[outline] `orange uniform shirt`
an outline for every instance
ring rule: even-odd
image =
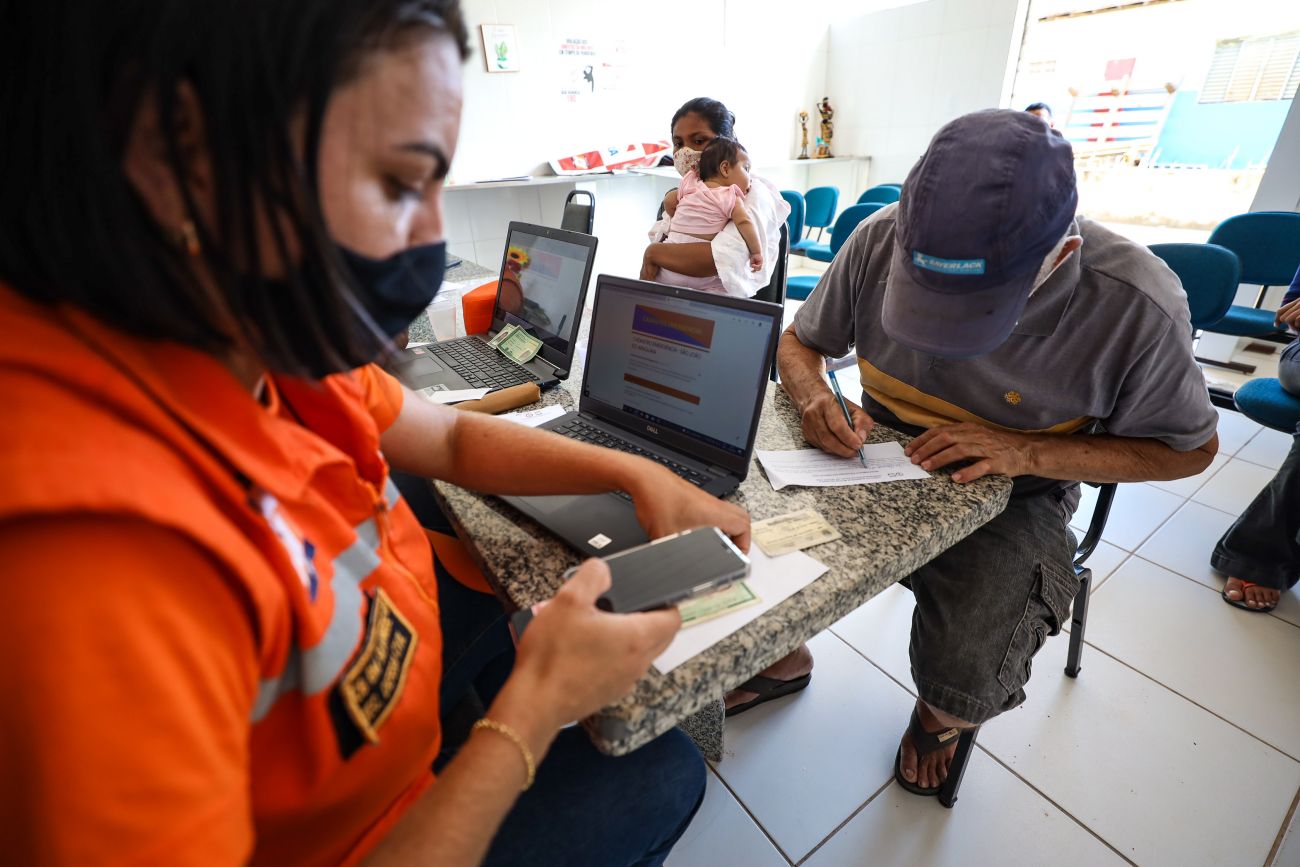
[[[81,314],[34,306],[0,286],[0,656],[0,812],[0,852],[15,863],[324,864],[357,860],[428,785],[440,738],[438,698],[441,650],[434,572],[428,540],[388,477],[378,438],[400,411],[403,391],[388,375],[369,367],[316,384],[284,378],[271,381],[267,403],[259,403],[214,358],[182,347],[124,336]]]

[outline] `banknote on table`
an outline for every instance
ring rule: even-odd
[[[516,329],[501,342],[497,348],[502,354],[521,365],[535,357],[540,349],[542,341],[520,329]]]
[[[840,533],[815,511],[808,509],[756,522],[751,526],[752,538],[767,555],[776,556],[842,538]]]
[[[744,581],[738,581],[725,588],[703,596],[687,600],[678,605],[683,627],[706,621],[746,606],[758,603],[760,599]]]
[[[498,348],[503,341],[511,334],[518,329],[518,326],[511,324],[507,324],[492,338],[488,342],[490,347],[494,348]]]

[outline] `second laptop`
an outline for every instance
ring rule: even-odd
[[[498,389],[535,381],[543,389],[553,387],[568,376],[574,356],[577,333],[593,265],[598,240],[592,235],[511,221],[505,246],[490,331],[412,348],[406,351],[405,378],[414,389],[456,390],[472,388]],[[507,325],[515,325],[543,342],[536,357],[521,365],[500,354],[488,341]]]

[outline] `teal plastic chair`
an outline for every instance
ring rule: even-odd
[[[1242,414],[1262,425],[1289,434],[1294,433],[1300,421],[1300,399],[1284,390],[1277,378],[1258,378],[1249,381],[1238,388],[1234,396],[1236,407]]]
[[[858,204],[870,203],[874,202],[884,204],[889,204],[899,201],[901,194],[901,187],[889,184],[884,184],[871,187],[862,193],[857,200]]]
[[[780,194],[785,201],[790,205],[791,212],[786,221],[788,234],[790,241],[789,250],[791,254],[803,255],[803,251],[816,242],[803,237],[806,217],[806,202],[802,193],[794,190],[782,190]]]
[[[818,230],[818,241],[820,241],[822,230],[832,225],[838,208],[839,189],[832,186],[812,187],[804,196],[806,205],[805,212],[805,228]]]
[[[823,262],[831,262],[835,254],[851,234],[858,224],[886,205],[876,202],[857,204],[845,209],[837,219],[831,233],[830,244],[818,244],[808,248],[805,253],[808,258]]]
[[[1236,254],[1241,264],[1241,282],[1261,287],[1254,307],[1233,304],[1222,320],[1205,331],[1242,337],[1261,337],[1278,332],[1273,311],[1259,309],[1268,287],[1289,284],[1300,265],[1300,212],[1254,212],[1231,217],[1220,224],[1211,233],[1209,243],[1225,247]]]
[[[1193,330],[1207,330],[1218,324],[1229,311],[1241,280],[1241,266],[1237,255],[1227,248],[1214,244],[1174,243],[1151,244],[1149,249],[1166,263],[1179,279],[1187,295]]]
[[[846,209],[835,222],[829,245],[818,245],[807,252],[808,257],[827,262],[831,261],[860,223],[883,206],[877,203],[853,205]],[[808,298],[820,279],[820,275],[799,275],[790,277],[786,281],[786,297],[799,300]]]

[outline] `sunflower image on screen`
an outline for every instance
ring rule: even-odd
[[[525,319],[535,325],[550,329],[550,318],[536,303],[526,297],[525,277],[532,260],[529,251],[521,246],[512,245],[507,248],[504,270],[500,285],[498,303],[502,310]]]

